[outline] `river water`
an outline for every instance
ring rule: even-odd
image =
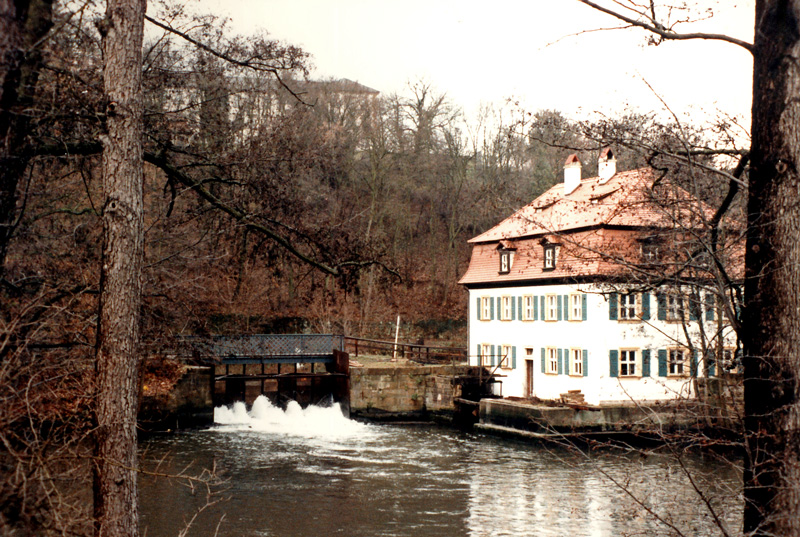
[[[741,473],[735,463],[693,453],[671,454],[664,448],[647,453],[604,448],[591,451],[461,432],[431,425],[386,425],[364,424],[345,419],[336,406],[328,408],[291,406],[284,412],[260,397],[250,410],[242,404],[215,410],[215,428],[154,438],[141,444],[141,460],[148,473],[140,478],[142,536],[178,536],[185,530],[187,536],[367,537],[388,536],[595,536],[600,537],[674,535],[720,535],[719,523],[737,534],[741,518]],[[209,488],[204,484],[209,468],[221,482]],[[157,474],[200,476],[199,480],[161,477]]]

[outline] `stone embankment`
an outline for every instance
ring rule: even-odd
[[[166,385],[146,379],[142,387],[142,394],[139,411],[138,424],[139,430],[144,433],[211,426],[213,422],[213,368],[197,366],[182,366],[178,376]]]
[[[457,401],[465,397],[478,397],[481,389],[481,377],[479,368],[462,365],[423,365],[405,360],[392,361],[388,358],[359,356],[358,361],[351,361],[350,374],[350,409],[352,417],[376,420],[414,420],[442,418],[448,420],[453,420],[459,407]]]

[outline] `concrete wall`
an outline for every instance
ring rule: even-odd
[[[452,412],[454,408],[453,399],[462,395],[461,377],[467,375],[470,369],[477,369],[464,366],[436,365],[416,366],[378,367],[350,367],[351,395],[350,405],[352,415],[379,414],[383,413],[398,414],[412,414],[428,412]]]
[[[700,412],[692,402],[652,404],[645,406],[625,405],[600,407],[596,410],[578,410],[566,407],[554,407],[540,406],[499,399],[483,399],[480,403],[480,425],[497,426],[539,433],[572,433],[608,431],[624,432],[667,431],[696,426],[701,416]]]

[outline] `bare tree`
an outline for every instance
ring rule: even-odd
[[[676,24],[661,18],[670,13],[669,7],[628,2],[600,3],[587,0],[578,0],[630,25],[648,30],[659,40],[709,39],[731,43],[751,51],[754,58],[752,120],[745,265],[745,302],[741,335],[744,345],[745,428],[747,452],[744,479],[744,532],[749,535],[800,535],[800,461],[800,358],[800,328],[795,312],[800,310],[800,245],[796,239],[796,230],[800,220],[800,136],[800,104],[797,99],[800,75],[800,2],[796,0],[758,0],[755,5],[755,41],[751,44],[723,34],[678,32]]]

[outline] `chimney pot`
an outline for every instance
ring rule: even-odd
[[[611,148],[604,148],[601,152],[598,161],[598,176],[602,185],[607,182],[616,174],[616,160],[612,151]]]
[[[567,159],[564,165],[564,195],[568,195],[574,191],[580,185],[581,179],[581,164],[577,154],[571,154]]]

